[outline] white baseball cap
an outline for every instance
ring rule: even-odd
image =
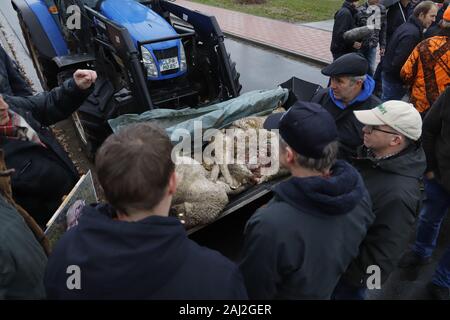
[[[387,125],[400,133],[413,140],[416,141],[421,137],[422,131],[422,119],[420,113],[416,110],[412,104],[403,101],[395,100],[391,100],[385,102],[378,106],[370,110],[354,111],[356,118],[362,123],[366,125]]]

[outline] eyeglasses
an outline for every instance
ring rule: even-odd
[[[366,125],[366,129],[365,131],[369,134],[371,134],[373,130],[378,131],[386,133],[395,135],[399,135],[399,133],[388,131],[381,129],[376,126]]]

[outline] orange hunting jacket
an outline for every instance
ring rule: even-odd
[[[431,106],[450,83],[450,37],[444,36],[435,36],[422,41],[415,48],[402,68],[400,74],[405,83],[410,87],[411,97],[411,101],[419,112],[424,112]]]

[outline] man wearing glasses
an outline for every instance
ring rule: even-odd
[[[401,101],[392,100],[386,102],[371,110],[354,111],[354,115],[363,125],[363,137],[364,145],[359,148],[354,164],[361,174],[371,197],[375,219],[360,247],[359,255],[351,264],[342,278],[335,291],[334,298],[339,299],[364,299],[366,294],[367,280],[371,273],[366,272],[376,267],[380,270],[380,285],[384,283],[397,264],[402,252],[406,249],[414,223],[419,211],[421,202],[420,181],[426,167],[425,154],[419,142],[422,130],[422,122],[420,114],[411,104]]]

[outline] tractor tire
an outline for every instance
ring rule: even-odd
[[[43,90],[48,91],[57,86],[58,85],[57,76],[57,68],[53,61],[47,59],[41,56],[37,48],[32,41],[31,34],[28,28],[23,20],[22,16],[18,12],[18,18],[19,22],[27,47],[37,75],[40,81]]]
[[[242,85],[240,83],[240,74],[238,71],[237,73],[236,64],[231,58],[231,54],[229,52],[228,54],[228,60],[230,67],[232,80],[235,86],[237,92],[237,96],[239,96],[242,89]]]

